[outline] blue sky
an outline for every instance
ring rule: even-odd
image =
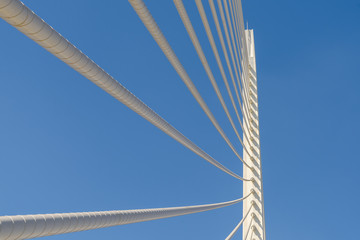
[[[153,126],[3,21],[0,21],[0,112],[0,190],[0,215],[111,210],[178,206],[210,203],[231,200],[242,196],[242,183],[215,168]],[[331,239],[353,239],[357,234],[360,194],[360,161],[357,151],[359,147],[360,121],[360,66],[360,5],[359,1],[275,1],[243,0],[245,19],[255,31],[259,89],[260,125],[264,182],[267,239]],[[231,151],[202,111],[143,25],[127,1],[63,1],[25,0],[27,5],[125,86],[199,146],[236,173],[242,173],[241,163]],[[51,237],[47,239],[224,239],[241,219],[242,204],[199,214]],[[232,141],[236,143],[236,138],[209,82],[172,1],[149,1],[145,2],[202,95]],[[184,2],[224,96],[225,90],[194,3],[190,0]],[[209,17],[208,1],[203,1]]]

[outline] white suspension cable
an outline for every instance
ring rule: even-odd
[[[232,35],[233,44],[237,49],[238,54],[235,55],[239,57],[239,61],[242,69],[242,77],[240,78],[243,86],[243,90],[247,96],[250,111],[252,111],[251,106],[252,104],[256,104],[250,96],[251,94],[250,88],[249,71],[248,54],[246,49],[241,49],[241,45],[242,46],[246,45],[245,38],[245,30],[241,31],[241,26],[244,26],[243,22],[244,23],[242,15],[240,16],[234,13],[235,7],[233,7],[233,1],[229,0],[229,9],[226,0],[224,0],[225,11],[226,13],[229,25],[230,25],[229,20],[229,10],[230,8],[231,17],[233,25],[233,32],[231,25],[230,28]],[[252,117],[248,112],[248,117],[250,122],[256,124]],[[235,36],[235,43],[233,35]],[[257,152],[254,148],[253,151]],[[240,32],[238,31],[240,26]]]
[[[174,52],[166,39],[155,21],[151,14],[142,0],[129,0],[130,4],[131,4],[141,20],[150,33],[165,55],[180,77],[192,94],[203,110],[215,127],[220,134],[235,154],[247,167],[251,168],[248,164],[243,161],[241,156],[236,150],[217,121],[210,110],[198,91]]]
[[[235,4],[233,0],[229,0],[229,9],[232,21],[234,33],[236,39],[236,43],[239,57],[240,61],[241,64],[242,56],[244,55],[244,53],[242,49],[243,45],[242,47],[240,40],[242,36],[240,36],[239,25],[239,21],[238,17],[239,17],[236,11],[237,11]],[[243,66],[241,65],[241,66],[243,70]]]
[[[249,96],[249,102],[251,115],[250,118],[251,126],[250,131],[253,137],[258,137],[257,134],[254,134],[253,125],[257,129],[259,123],[258,118],[253,118],[252,114],[255,114],[254,109],[256,112],[258,107],[257,98],[257,92],[256,88],[254,84],[250,79],[250,77],[255,80],[256,78],[256,72],[253,71],[250,65],[249,55],[251,50],[248,48],[246,36],[245,31],[243,14],[242,9],[241,2],[235,0],[237,4],[236,5],[236,14],[238,14],[237,21],[238,19],[238,27],[240,38],[241,43],[244,47],[243,51],[240,52],[243,54],[241,61],[241,63],[244,67],[245,80],[247,80],[247,89]],[[260,149],[260,145],[258,145],[257,148]],[[257,155],[260,152],[255,151]],[[255,100],[250,97],[253,96]],[[252,74],[249,72],[252,71]]]
[[[238,6],[238,1],[236,0],[232,0],[229,4],[230,10],[235,23],[234,24],[234,32],[236,33],[238,46],[240,47],[241,51],[241,58],[240,60],[247,58],[247,54],[245,51],[245,44],[246,44],[245,40],[245,36],[241,35],[244,34],[242,30],[242,24],[244,23],[244,19],[241,19],[241,17],[238,11],[239,11]]]
[[[249,214],[253,206],[253,203],[248,210],[246,214],[243,218],[239,223],[233,230],[226,238],[225,240],[230,240],[235,234],[243,223]]]
[[[236,85],[235,80],[230,63],[225,44],[220,25],[213,0],[209,0],[209,3],[217,31],[220,41],[225,58],[232,82],[234,87],[241,112],[245,120],[245,124],[249,130],[250,128],[247,118],[248,115],[247,110],[247,104],[244,97],[242,92],[240,88],[238,92],[238,90]],[[233,53],[232,53],[230,41],[226,24],[224,26],[224,30],[228,46],[229,46],[229,50],[232,61],[235,74],[235,77],[238,78],[238,75],[236,66]],[[244,103],[244,107],[240,100],[241,96],[242,102]],[[239,96],[239,91],[240,92],[240,98]]]
[[[247,64],[248,65],[244,65],[248,68],[249,64],[249,57],[248,59],[249,54],[246,41],[245,39],[245,35],[242,34],[245,34],[245,27],[243,14],[241,0],[237,1],[238,0],[235,0],[236,10],[236,14],[238,15],[238,19],[237,17],[239,23],[238,25],[240,33],[241,38],[241,42],[243,46],[245,54],[244,53],[244,58]]]
[[[256,79],[256,72],[253,71],[251,66],[250,65],[249,55],[251,50],[249,48],[248,50],[247,41],[245,35],[243,37],[242,34],[245,34],[245,30],[242,7],[241,5],[241,1],[236,1],[237,11],[239,15],[238,19],[240,27],[239,29],[241,32],[242,41],[244,46],[244,52],[248,53],[244,55],[244,61],[243,59],[244,63],[242,64],[246,66],[246,73],[248,77],[246,78],[248,81],[248,91],[252,96],[256,97],[256,101],[254,101],[250,96],[250,103],[251,107],[254,103],[255,106],[255,110],[258,106],[257,99],[257,95],[256,84],[254,86],[254,84],[250,79],[250,78],[254,80],[254,76]],[[255,120],[251,119],[252,123],[253,122]],[[256,119],[256,120],[258,124],[258,119]],[[253,111],[253,109],[250,110]],[[253,95],[255,94],[256,96]]]
[[[195,0],[201,18],[207,35],[209,41],[217,63],[221,73],[224,82],[228,93],[231,100],[232,105],[234,109],[242,130],[247,140],[249,141],[248,135],[244,128],[243,124],[240,117],[233,95],[228,82],[220,56],[209,24],[203,5],[201,0]],[[227,53],[226,51],[226,59],[230,73],[235,89],[237,96],[238,98],[239,96],[232,72],[230,64]],[[221,38],[222,42],[223,45],[224,43],[223,38]],[[246,147],[243,148],[248,152]],[[240,109],[242,110],[242,106]]]
[[[231,201],[212,204],[189,206],[180,207],[160,208],[129,210],[90,212],[67,213],[47,214],[30,215],[2,216],[0,218],[0,240],[10,240],[34,238],[53,235],[89,230],[108,227],[128,224],[172,217],[190,214],[212,210],[232,205],[240,202],[250,196],[250,194],[240,199]]]
[[[182,0],[174,0],[175,5],[184,25],[190,37],[196,51],[212,85],[221,104],[230,122],[232,127],[236,134],[244,150],[250,155],[249,151],[247,149],[244,144],[236,127],[228,109],[219,88],[210,67],[203,51],[200,43],[196,35],[195,31],[193,27],[190,19],[183,4]],[[241,157],[241,161],[245,162]]]
[[[250,240],[254,240],[253,239],[254,230],[251,231]]]
[[[247,240],[247,238],[252,227],[252,223],[254,219],[254,217],[253,215],[249,224],[248,231],[247,229],[246,234],[244,238],[242,239]]]
[[[238,43],[239,53],[240,63],[243,70],[244,76],[242,79],[246,89],[248,93],[248,97],[250,98],[249,93],[250,90],[249,85],[249,78],[248,80],[249,72],[249,67],[248,54],[245,47],[246,43],[245,38],[245,30],[241,28],[245,25],[244,24],[243,15],[239,16],[238,11],[238,10],[234,5],[234,1],[229,1],[229,6],[231,14],[231,17],[233,21],[234,25],[234,36],[235,34],[237,45]]]
[[[226,0],[224,2],[225,10],[227,14],[230,12],[233,33],[235,41],[234,45],[235,45],[237,52],[237,54],[241,68],[242,75],[241,79],[243,87],[244,89],[245,87],[247,92],[249,91],[247,74],[246,67],[243,60],[244,59],[244,55],[248,55],[242,50],[240,41],[244,36],[238,32],[238,24],[240,20],[239,19],[237,14],[236,16],[234,12],[235,8],[235,6],[234,8],[231,0],[229,0],[228,5],[226,4]],[[249,95],[246,96],[249,98]]]
[[[245,35],[244,22],[242,13],[242,9],[239,10],[238,5],[236,0],[234,1],[229,1],[229,4],[232,18],[235,23],[234,26],[234,30],[238,46],[243,47],[243,48],[240,52],[240,62],[243,69],[243,73],[244,77],[241,79],[244,79],[243,83],[248,94],[249,106],[251,112],[254,113],[252,107],[257,107],[257,101],[258,100],[254,101],[251,96],[256,97],[254,89],[251,89],[249,85],[254,86],[250,80],[251,75],[250,72],[248,53],[246,39]],[[258,125],[258,121],[256,121],[250,115],[250,122]],[[236,18],[233,17],[236,16]]]
[[[240,74],[236,65],[235,59],[230,40],[228,30],[226,23],[226,21],[224,25],[224,12],[220,10],[222,10],[222,5],[220,1],[219,10],[226,39],[226,41],[229,51],[232,62],[232,65],[234,70],[234,74],[238,83],[239,83],[239,78]],[[213,0],[209,0],[209,2],[211,10],[215,23],[218,33],[218,34],[221,32],[221,28],[219,23],[219,19],[216,12],[215,5]],[[242,102],[246,102],[244,96],[241,95]],[[240,94],[242,94],[241,87],[239,84],[238,86]],[[223,51],[225,56],[225,54],[226,53],[227,56],[227,50],[224,51],[224,48]],[[240,100],[238,99],[240,107],[242,105]],[[224,44],[225,46],[225,41]]]
[[[247,96],[248,96],[250,112],[254,113],[252,108],[254,104],[257,108],[257,100],[252,99],[252,97],[256,97],[256,93],[254,96],[254,89],[250,89],[250,85],[255,86],[251,84],[250,77],[251,76],[250,71],[248,55],[247,50],[247,44],[245,38],[245,31],[243,27],[244,25],[242,14],[241,13],[239,17],[239,11],[237,5],[235,5],[234,1],[229,1],[229,6],[234,24],[234,31],[237,43],[239,48],[243,47],[239,53],[240,63],[243,70],[243,80],[242,82],[244,86],[245,91],[247,91]],[[254,124],[258,124],[254,119],[250,113],[250,122]]]
[[[224,6],[225,7],[223,9],[221,2],[221,0],[217,0],[219,8],[219,10],[224,27],[225,29],[226,23],[227,20],[228,28],[230,30],[230,34],[232,46],[233,54],[235,55],[236,63],[238,68],[239,78],[237,78],[239,87],[240,90],[241,88],[241,86],[240,81],[243,83],[244,81],[241,66],[240,68],[240,63],[236,49],[234,34],[232,26],[228,8],[227,4],[227,0],[223,0]],[[248,95],[245,87],[244,84],[243,85],[243,90],[245,93],[245,102],[249,101],[248,99]],[[224,9],[225,8],[225,14],[225,15],[224,16]],[[226,22],[225,20],[225,16],[226,15]],[[230,43],[230,42],[231,41],[227,42]],[[230,50],[230,45],[229,48]]]
[[[223,26],[228,46],[229,50],[236,76],[243,105],[239,102],[242,112],[244,119],[245,124],[249,132],[252,133],[252,128],[250,122],[250,117],[249,112],[250,108],[249,105],[249,101],[246,95],[246,88],[241,89],[240,79],[242,83],[244,77],[242,73],[241,75],[241,70],[239,64],[238,58],[236,52],[236,48],[230,19],[228,15],[228,11],[226,11],[227,15],[227,19],[229,24],[229,29],[231,30],[230,34],[232,42],[230,42],[229,32],[227,26],[223,8],[220,0],[218,0],[219,11],[220,13]],[[214,20],[218,22],[218,20],[213,0],[209,0],[210,5]],[[222,38],[220,27],[217,22],[217,29],[218,33]],[[252,151],[257,151],[253,148],[251,148]],[[226,51],[223,46],[223,51],[227,52]],[[234,54],[235,53],[236,60],[235,62]],[[239,72],[237,71],[237,67],[239,68]],[[245,132],[248,141],[248,139],[246,132],[248,131]]]
[[[240,67],[235,42],[233,38],[233,34],[231,21],[230,19],[228,10],[227,5],[227,0],[223,1],[219,0],[217,0],[217,2],[223,27],[225,31],[227,39],[228,46],[229,50],[234,57],[233,62],[234,66],[237,70],[238,74],[237,82],[238,84],[239,90],[243,89],[242,85],[239,83],[242,82],[242,68]],[[245,94],[245,100],[247,96]],[[230,36],[229,38],[227,37]]]
[[[241,66],[243,70],[243,75],[242,82],[247,92],[247,96],[249,101],[251,101],[250,95],[249,78],[249,77],[248,54],[245,49],[245,43],[246,45],[245,36],[245,30],[241,32],[241,26],[243,26],[244,21],[242,17],[243,16],[239,16],[238,12],[233,12],[238,9],[234,6],[234,1],[229,0],[229,7],[231,15],[232,20],[234,24],[233,26],[234,28],[234,36],[235,36],[239,51],[239,59]],[[244,47],[243,49],[240,47]]]
[[[243,100],[244,106],[247,110],[246,111],[246,116],[245,118],[248,129],[252,129],[249,122],[252,118],[250,116],[249,112],[251,108],[251,106],[249,98],[248,88],[246,82],[248,78],[247,75],[248,69],[248,65],[247,63],[243,64],[243,61],[240,61],[236,49],[236,45],[234,37],[234,33],[229,13],[228,5],[226,0],[223,1],[225,10],[223,8],[221,2],[221,0],[218,0],[219,11],[221,16],[223,26],[225,30],[227,29],[226,22],[227,20],[229,31],[230,29],[230,35],[228,31],[225,31],[228,44],[230,44],[230,43],[229,34],[231,38],[232,47],[231,49],[231,44],[229,47],[230,51],[232,51],[232,49],[235,56],[237,66],[239,70],[239,78],[237,78],[238,83],[241,95]],[[232,58],[234,66],[234,68],[236,68],[234,58]],[[243,67],[245,64],[245,68],[243,70],[240,66],[240,62]],[[248,54],[246,50],[245,56],[246,54],[246,60]],[[245,36],[245,32],[241,35]],[[226,14],[226,19],[225,21],[225,16]],[[242,85],[240,83],[241,81]],[[244,70],[246,71],[241,71]]]
[[[56,31],[33,12],[18,0],[0,0],[0,17],[16,28],[51,53],[88,79],[144,118],[174,139],[207,161],[223,171],[236,178],[242,180],[249,181],[232,172],[214,159],[182,134],[151,109],[101,68],[89,58]]]
[[[171,137],[213,165],[237,179],[256,182],[255,177],[250,180],[242,178],[222,165],[183,135],[118,82],[78,49],[24,5],[20,0],[0,0],[0,17],[68,65]],[[5,240],[33,238],[87,230],[159,219],[207,211],[232,205],[247,199],[254,192],[252,191],[244,197],[233,201],[202,205],[166,208],[89,212],[7,216],[0,216],[0,240]],[[229,0],[229,8],[227,8],[227,0],[224,0],[225,13],[231,34],[231,44],[225,20],[224,11],[220,0],[218,2],[225,32],[227,36],[227,42],[239,88],[241,99],[238,92],[214,5],[213,0],[209,0],[212,13],[216,16],[217,22],[216,26],[222,46],[244,121],[243,126],[230,88],[202,5],[201,0],[196,1],[201,17],[218,64],[229,95],[232,99],[233,106],[236,110],[237,117],[244,132],[244,137],[248,138],[245,129],[252,133],[250,147],[252,151],[255,144],[252,137],[259,136],[259,123],[249,126],[254,120],[248,115],[254,113],[258,115],[255,50],[252,30],[245,30],[241,5],[238,0]],[[254,201],[260,201],[261,220],[257,221],[260,227],[258,231],[252,224],[254,218],[253,214],[249,225],[246,219],[254,205],[253,201],[248,209],[247,201],[245,202],[246,214],[226,239],[231,239],[243,224],[250,227],[246,233],[245,240],[251,231],[250,240],[254,233],[261,239],[266,240],[265,227],[261,155],[259,151],[255,160],[245,147],[232,119],[192,25],[181,0],[174,0],[176,6],[202,63],[216,93],[233,128],[245,150],[253,161],[257,163],[256,178],[260,181],[261,196]],[[129,0],[145,25],[179,75],[221,135],[240,160],[248,167],[254,171],[237,152],[199,93],[144,4],[142,0]],[[244,174],[248,179],[255,174],[248,174],[250,169],[244,168]],[[244,182],[244,186],[250,186],[250,182]],[[256,142],[258,149],[261,143]],[[257,98],[252,98],[253,92]]]
[[[245,38],[245,27],[242,9],[241,2],[235,0],[235,4],[233,0],[233,5],[235,5],[236,10],[235,12],[238,17],[236,18],[238,23],[238,30],[239,32],[240,42],[244,48],[242,52],[242,65],[244,66],[245,70],[246,77],[245,78],[247,81],[247,90],[250,95],[250,82],[251,84],[249,77],[251,76],[250,74],[250,70],[249,63],[250,65],[249,58],[249,54],[247,44],[247,42]]]

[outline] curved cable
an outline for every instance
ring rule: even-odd
[[[251,90],[252,91],[254,92],[250,86],[254,86],[250,80],[250,77],[252,77],[252,74],[250,74],[250,65],[248,49],[246,37],[242,10],[241,3],[239,7],[238,2],[239,1],[234,0],[233,1],[229,1],[229,4],[232,15],[233,20],[234,19],[234,15],[236,15],[237,29],[235,29],[237,33],[236,35],[237,37],[238,44],[243,46],[243,51],[241,51],[242,56],[241,57],[241,63],[243,67],[244,69],[245,67],[245,79],[245,83],[247,84],[248,98],[249,96],[250,105],[254,104],[257,108],[257,103],[250,97],[252,94]]]
[[[230,240],[235,234],[243,223],[249,214],[253,206],[254,205],[251,205],[246,214],[243,218],[239,223],[233,230],[226,238],[225,240]]]
[[[248,54],[246,48],[245,49],[246,42],[244,39],[245,35],[245,31],[242,27],[244,26],[244,22],[236,11],[238,10],[234,5],[234,1],[229,1],[229,7],[231,15],[232,20],[234,25],[234,33],[238,47],[239,57],[240,63],[244,73],[244,77],[242,78],[242,82],[246,89],[248,94],[249,102],[251,99],[249,95],[250,93],[249,80],[248,78],[249,74],[249,65]],[[244,48],[243,50],[241,47],[242,45]]]
[[[240,92],[244,97],[243,99],[243,103],[245,103],[245,107],[247,107],[247,115],[245,119],[252,122],[255,121],[250,117],[249,112],[251,109],[251,105],[252,101],[249,96],[249,91],[250,91],[247,83],[248,77],[248,71],[249,71],[248,67],[249,65],[247,56],[248,52],[246,47],[246,43],[244,44],[245,48],[245,63],[243,63],[244,61],[243,60],[239,61],[239,57],[237,53],[236,46],[237,45],[235,39],[236,33],[234,33],[230,17],[228,5],[226,0],[223,0],[224,5],[224,9],[222,7],[221,0],[218,0],[219,10],[221,15],[222,21],[224,28],[226,28],[225,16],[224,14],[224,10],[225,8],[226,18],[230,32],[230,35],[233,48],[236,60],[237,65],[239,69],[239,74],[241,73],[240,79],[243,87],[242,88],[244,95]],[[252,131],[252,127],[250,127],[251,123],[247,122],[248,128],[251,133]],[[226,37],[228,41],[228,44],[230,44],[229,37],[227,33]],[[243,30],[241,35],[245,37],[245,31]],[[238,83],[241,90],[241,86],[238,77]],[[242,72],[240,69],[240,63],[242,67],[243,66]],[[232,13],[232,18],[234,22],[235,22],[234,18]],[[244,51],[240,51],[241,54],[244,54]],[[256,151],[255,148],[253,151],[257,152]],[[231,5],[229,1],[230,7]],[[224,32],[228,33],[227,31]]]
[[[247,92],[247,95],[250,112],[253,113],[253,109],[250,107],[256,107],[256,101],[253,100],[251,96],[255,97],[254,90],[252,90],[254,93],[251,92],[250,84],[249,76],[250,78],[249,69],[249,62],[247,48],[247,44],[245,38],[246,34],[245,34],[243,17],[241,11],[240,13],[241,16],[233,11],[238,10],[234,5],[234,1],[229,0],[229,8],[227,6],[226,1],[224,1],[225,11],[228,18],[229,14],[229,10],[230,9],[231,17],[233,24],[234,31],[232,31],[232,28],[230,29],[232,34],[235,36],[236,42],[233,42],[234,46],[238,49],[240,63],[243,70],[241,80],[243,87],[244,91]],[[248,117],[250,121],[249,125],[253,124],[257,125],[257,124],[249,113]],[[259,153],[254,149],[252,150],[257,153]],[[241,46],[244,46],[244,49],[241,49]],[[248,142],[250,140],[247,138]],[[228,22],[229,24],[232,21]],[[231,38],[234,40],[234,37]],[[252,131],[252,128],[249,129]]]
[[[213,0],[209,0],[209,3],[212,14],[220,41],[225,58],[230,75],[235,91],[241,112],[243,117],[245,121],[244,121],[247,128],[250,129],[249,124],[247,118],[248,115],[244,113],[246,112],[247,114],[247,107],[246,109],[247,104],[240,88],[238,92],[237,87],[230,63],[230,62],[226,48],[224,39],[222,33],[219,20],[216,11],[215,6]],[[232,53],[231,46],[230,42],[227,28],[225,23],[224,28],[224,30],[229,48],[230,55],[232,60],[235,76],[237,79],[238,77],[237,69],[235,63],[234,56]],[[242,100],[243,104],[241,103],[240,96]],[[239,93],[240,91],[240,95],[239,97]]]
[[[5,240],[25,239],[41,237],[88,230],[128,224],[154,220],[190,214],[212,210],[232,205],[240,202],[250,196],[250,194],[240,199],[231,201],[212,204],[189,206],[180,207],[160,208],[112,211],[86,212],[48,214],[28,215],[6,216],[0,216],[0,239]]]
[[[239,75],[237,79],[239,88],[239,90],[243,89],[244,93],[244,97],[243,99],[245,103],[245,107],[247,103],[248,105],[248,98],[246,88],[240,84],[240,80],[242,83],[243,81],[244,76],[243,76],[239,62],[239,59],[237,53],[236,48],[231,21],[230,18],[226,0],[223,1],[224,5],[224,9],[221,2],[221,0],[217,0],[218,5],[221,18],[224,29],[227,29],[226,22],[227,22],[230,33],[230,35],[228,31],[225,31],[229,49],[232,56],[234,55],[235,57],[235,61],[233,58],[233,62],[234,66],[235,69],[237,64],[238,73]],[[229,34],[231,39],[231,43],[230,44]],[[248,112],[250,108],[247,106]],[[225,16],[226,14],[226,18],[225,20]],[[225,7],[225,12],[224,10]]]
[[[236,127],[228,109],[219,88],[210,67],[203,51],[200,43],[197,37],[194,29],[184,6],[182,0],[174,0],[175,5],[184,25],[192,42],[197,53],[203,66],[212,85],[221,104],[230,122],[232,127],[236,134],[241,144],[247,153],[250,155],[249,151],[247,149],[244,144]],[[242,158],[241,159],[242,162],[246,162]]]
[[[237,39],[234,39],[237,37],[236,33],[235,24],[235,20],[231,10],[229,12],[229,7],[230,5],[231,8],[231,1],[229,1],[229,5],[229,6],[228,5],[228,1],[227,0],[223,0],[224,7],[226,18],[230,32],[231,41],[232,43],[235,56],[238,68],[239,68],[239,73],[241,73],[240,80],[242,85],[242,89],[244,90],[246,98],[249,102],[249,96],[247,86],[247,65],[245,65],[245,69],[240,54],[243,54],[242,50],[238,52],[237,43]],[[220,4],[220,1],[218,0],[218,4]]]
[[[234,32],[233,31],[236,41],[237,48],[238,50],[240,63],[243,70],[241,79],[244,89],[247,93],[248,102],[250,111],[254,110],[250,107],[254,107],[253,104],[254,104],[256,108],[256,101],[253,100],[251,96],[255,97],[251,91],[255,91],[250,88],[251,83],[249,77],[250,77],[249,62],[247,48],[247,44],[245,38],[244,22],[241,12],[239,17],[238,9],[235,5],[234,1],[229,1],[229,7],[231,15],[231,18],[233,22]],[[249,113],[250,122],[257,124],[256,123]],[[228,12],[227,5],[224,3],[227,14]],[[242,48],[243,45],[243,50]]]
[[[244,240],[247,240],[247,238],[252,227],[252,223],[254,219],[254,217],[252,217],[249,224],[248,223],[249,226],[247,231],[246,232],[246,236],[245,234]],[[251,237],[250,240],[252,240]]]
[[[217,48],[215,42],[205,11],[201,0],[195,0],[202,21],[209,41],[217,63],[221,73],[224,82],[228,93],[231,100],[232,105],[234,109],[242,130],[248,142],[250,142],[248,136],[247,131],[245,131],[244,127],[239,114],[234,98],[227,79],[222,62],[221,61],[219,53]],[[227,53],[226,51],[226,59],[232,80],[235,85],[234,85],[237,96],[239,97],[237,90],[237,89],[232,73],[230,64]],[[243,146],[246,152],[250,155],[250,154],[247,149]]]
[[[254,230],[251,231],[250,240],[254,240],[253,239]]]
[[[246,58],[247,53],[244,53],[244,49],[242,49],[243,43],[242,41],[245,33],[246,32],[242,33],[244,32],[239,33],[239,29],[238,27],[239,23],[238,14],[237,16],[235,12],[234,14],[235,7],[233,7],[233,1],[229,0],[228,5],[228,7],[226,3],[227,1],[224,2],[225,10],[228,17],[230,11],[230,13],[231,18],[233,34],[234,38],[234,45],[236,46],[239,63],[241,67],[242,71],[242,75],[241,82],[245,91],[247,91],[247,97],[250,102],[251,99],[249,95],[248,70],[248,66],[246,65],[246,61],[244,61],[244,58]]]
[[[234,6],[235,4],[236,10],[236,14],[238,15],[237,20],[239,25],[238,30],[242,33],[237,33],[239,34],[241,38],[241,42],[244,47],[244,51],[247,53],[243,56],[244,61],[246,62],[242,64],[245,65],[246,69],[247,78],[248,92],[251,95],[256,98],[256,86],[254,84],[250,79],[250,78],[255,80],[256,76],[255,76],[250,63],[249,56],[248,49],[245,31],[241,1],[239,5],[239,1],[235,1]],[[254,101],[250,96],[250,105],[254,104],[255,106],[254,110],[258,107],[257,100],[257,99]]]
[[[251,168],[242,158],[236,150],[217,121],[205,102],[196,88],[194,84],[190,78],[166,39],[151,14],[142,0],[128,0],[138,15],[141,20],[152,36],[167,58],[189,90],[194,97],[217,130],[235,154],[247,167]]]
[[[51,53],[115,98],[131,109],[168,135],[201,157],[213,165],[232,176],[241,180],[249,181],[232,172],[217,161],[187,138],[134,95],[95,63],[56,31],[27,7],[20,0],[0,0],[0,17],[16,28]]]
[[[259,124],[258,117],[253,118],[253,114],[257,111],[258,106],[257,99],[257,92],[256,88],[254,84],[250,79],[251,78],[256,81],[256,72],[254,73],[250,64],[249,55],[247,41],[245,31],[241,2],[239,6],[239,1],[235,0],[235,4],[233,0],[234,10],[237,15],[236,19],[237,19],[238,32],[239,38],[239,44],[245,48],[240,53],[243,54],[241,62],[245,67],[245,75],[246,73],[245,79],[247,83],[247,89],[249,96],[250,94],[249,101],[251,117],[249,119],[252,124],[250,130],[252,137],[258,137],[256,133],[254,133],[253,124],[257,129]],[[252,95],[255,99],[251,98]],[[256,150],[255,153],[259,154]],[[261,146],[258,146],[258,150],[259,148]],[[231,8],[231,3],[230,6]]]

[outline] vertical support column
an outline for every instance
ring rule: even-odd
[[[249,97],[248,101],[249,107],[249,120],[247,116],[243,116],[243,122],[245,127],[245,119],[247,119],[251,129],[245,129],[247,135],[250,139],[250,143],[244,135],[244,143],[251,155],[247,154],[247,152],[243,150],[244,160],[254,168],[250,169],[244,166],[243,173],[244,178],[253,179],[253,181],[243,181],[243,194],[245,195],[253,191],[253,194],[243,202],[243,215],[245,215],[249,208],[253,205],[249,217],[244,221],[243,230],[243,240],[266,240],[265,230],[264,211],[263,190],[261,165],[260,144],[259,133],[258,106],[257,83],[256,67],[255,50],[253,30],[245,30],[245,35],[248,53],[249,65],[248,68],[248,73],[243,75],[248,79],[244,79],[248,84]],[[253,239],[249,239],[251,235]]]

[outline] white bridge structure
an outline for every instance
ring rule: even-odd
[[[132,7],[204,112],[230,148],[243,164],[243,174],[237,174],[228,169],[185,136],[158,114],[127,89],[31,10],[19,0],[0,0],[0,17],[14,27],[92,82],[165,133],[202,158],[222,171],[243,182],[243,191],[242,198],[226,202],[202,205],[162,208],[108,211],[26,215],[0,216],[0,240],[28,239],[127,224],[153,220],[207,211],[243,202],[243,217],[239,216],[239,222],[225,239],[232,239],[236,232],[242,227],[242,240],[266,240],[265,228],[262,171],[259,135],[259,119],[255,51],[253,30],[246,30],[244,24],[241,0],[207,0],[211,11],[206,14],[203,0],[194,0],[212,50],[212,55],[215,59],[231,102],[231,106],[236,114],[236,120],[232,117],[205,55],[182,0],[173,0],[178,12],[211,84],[232,127],[242,147],[242,152],[238,151],[229,139],[204,100],[151,14],[142,0],[128,0]],[[209,20],[214,22],[216,28],[211,30]],[[215,44],[215,37],[220,43],[221,48]],[[220,56],[223,55],[224,63]]]

